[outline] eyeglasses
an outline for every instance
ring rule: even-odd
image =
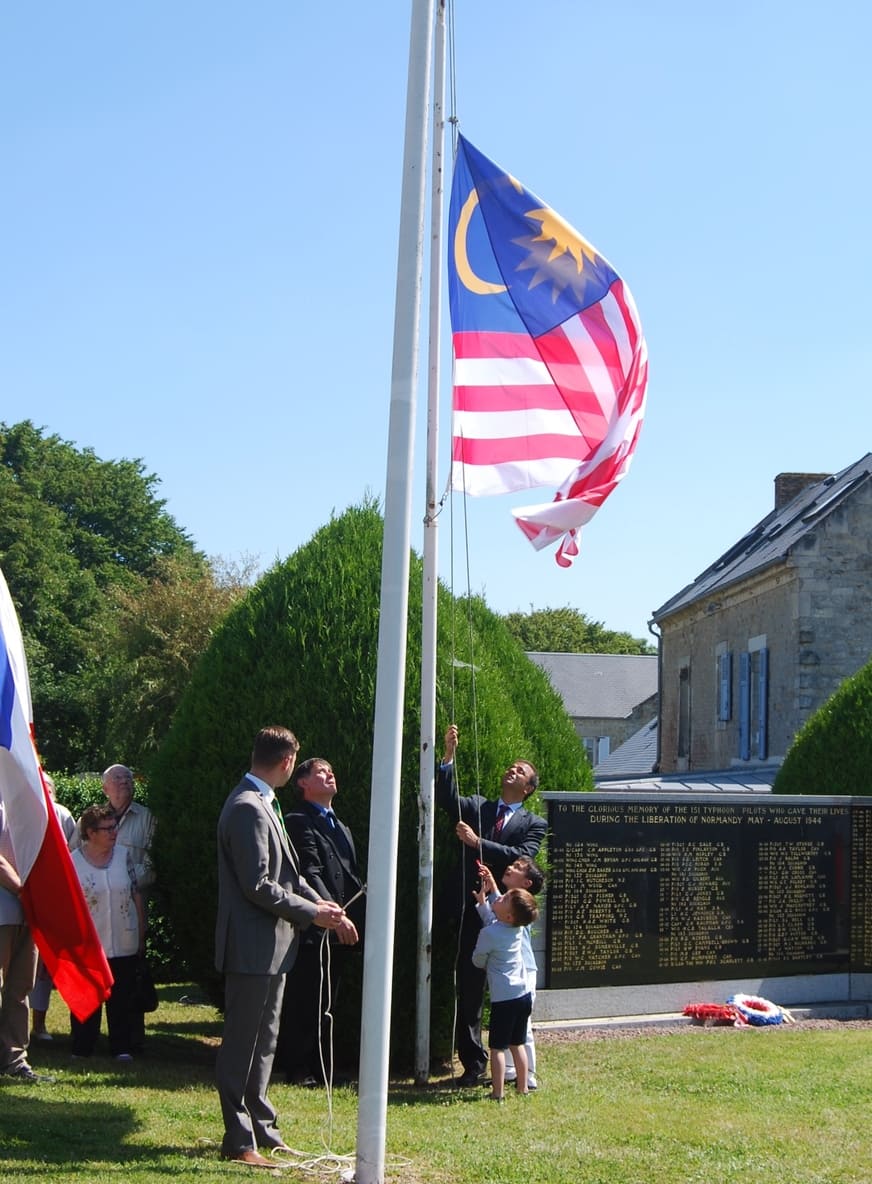
[[[117,823],[113,823],[111,824],[98,826],[94,829],[101,831],[115,831],[119,828]]]

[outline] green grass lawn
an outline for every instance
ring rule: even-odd
[[[386,1178],[392,1184],[814,1184],[872,1184],[872,1024],[742,1030],[695,1027],[688,1022],[687,1030],[667,1033],[652,1030],[632,1038],[540,1039],[538,1092],[525,1100],[511,1095],[502,1107],[486,1101],[486,1090],[453,1090],[444,1074],[423,1089],[401,1079],[392,1083],[389,1097]],[[54,1043],[35,1045],[30,1059],[36,1068],[56,1074],[55,1085],[0,1084],[0,1181],[142,1182],[174,1179],[204,1182],[271,1175],[220,1161],[221,1120],[213,1080],[213,1062],[222,1024],[213,1007],[179,1003],[192,988],[165,987],[158,1012],[148,1016],[148,1055],[127,1068],[98,1056],[83,1070],[70,1065],[66,1013],[55,995],[48,1019]],[[331,1180],[354,1163],[358,1098],[352,1088],[336,1089],[332,1096],[278,1083],[271,1090],[286,1141],[301,1152],[300,1164],[275,1172],[290,1179]]]

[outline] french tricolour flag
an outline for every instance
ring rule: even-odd
[[[58,991],[76,1018],[83,1021],[107,998],[114,980],[86,904],[66,843],[45,786],[33,738],[32,715],[28,674],[19,623],[5,580],[0,571],[0,789],[17,869],[22,882],[21,900],[34,940]]]

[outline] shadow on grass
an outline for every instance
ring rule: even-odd
[[[223,1019],[192,985],[174,984],[158,986],[158,1009],[146,1016],[146,1043],[141,1056],[135,1056],[132,1065],[118,1066],[108,1054],[107,1022],[103,1014],[95,1055],[83,1061],[71,1062],[72,1045],[69,1030],[69,1015],[57,993],[53,991],[50,1015],[51,1042],[32,1042],[27,1056],[34,1068],[58,1075],[59,1082],[80,1080],[89,1077],[97,1085],[129,1085],[157,1089],[171,1088],[203,1082],[211,1086],[214,1079],[214,1060],[222,1037]]]
[[[427,1106],[466,1105],[487,1101],[491,1086],[460,1088],[449,1078],[444,1078],[430,1081],[422,1086],[406,1081],[389,1083],[388,1105],[415,1107]]]
[[[138,1088],[171,1089],[193,1084],[213,1085],[215,1059],[221,1037],[222,1023],[211,1008],[191,1007],[190,1018],[178,1005],[179,988],[161,988],[159,992],[160,1003],[157,1011],[146,1016],[146,1033],[143,1054],[135,1056],[132,1064],[118,1065],[108,1054],[108,1039],[105,1014],[94,1055],[82,1061],[72,1062],[71,1036],[58,1033],[56,1024],[52,1042],[31,1042],[28,1059],[35,1069],[57,1075],[59,1085],[91,1083],[98,1087],[133,1086]],[[164,1008],[164,1000],[169,991],[174,991],[176,999],[167,998]]]
[[[147,1035],[144,1054],[136,1056],[131,1064],[119,1065],[105,1052],[107,1041],[104,1034],[94,1055],[82,1061],[71,1062],[71,1048],[69,1040],[56,1038],[50,1046],[30,1051],[29,1059],[35,1070],[56,1075],[60,1084],[83,1084],[87,1078],[95,1085],[163,1089],[182,1087],[193,1084],[213,1084],[217,1044],[182,1033],[170,1031],[158,1034],[152,1027]]]
[[[156,1018],[148,1026],[148,1031],[156,1035],[169,1036],[175,1035],[187,1039],[200,1037],[205,1043],[219,1043],[221,1036],[221,1024],[204,1020],[193,1019],[188,1022],[166,1021]]]
[[[39,1166],[29,1173],[23,1161],[34,1160],[43,1167],[68,1165],[72,1171],[83,1160],[107,1160],[120,1163],[134,1163],[138,1160],[153,1160],[155,1149],[130,1146],[125,1141],[141,1125],[134,1109],[130,1105],[108,1102],[102,1098],[89,1104],[34,1095],[32,1088],[22,1093],[14,1084],[2,1087],[2,1109],[0,1113],[0,1163],[17,1161],[16,1178],[39,1173]]]

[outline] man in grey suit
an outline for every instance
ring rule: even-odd
[[[216,1064],[216,1078],[225,1129],[221,1156],[254,1167],[276,1168],[276,1161],[261,1152],[288,1149],[276,1126],[276,1112],[267,1097],[286,976],[295,958],[300,932],[311,924],[343,934],[351,924],[339,904],[321,899],[300,873],[297,858],[284,827],[274,789],[285,786],[293,771],[299,744],[288,729],[274,726],[261,729],[254,741],[250,771],[227,798],[218,821],[218,903],[216,927],[216,968],[225,975],[225,1011],[223,1037]]]

